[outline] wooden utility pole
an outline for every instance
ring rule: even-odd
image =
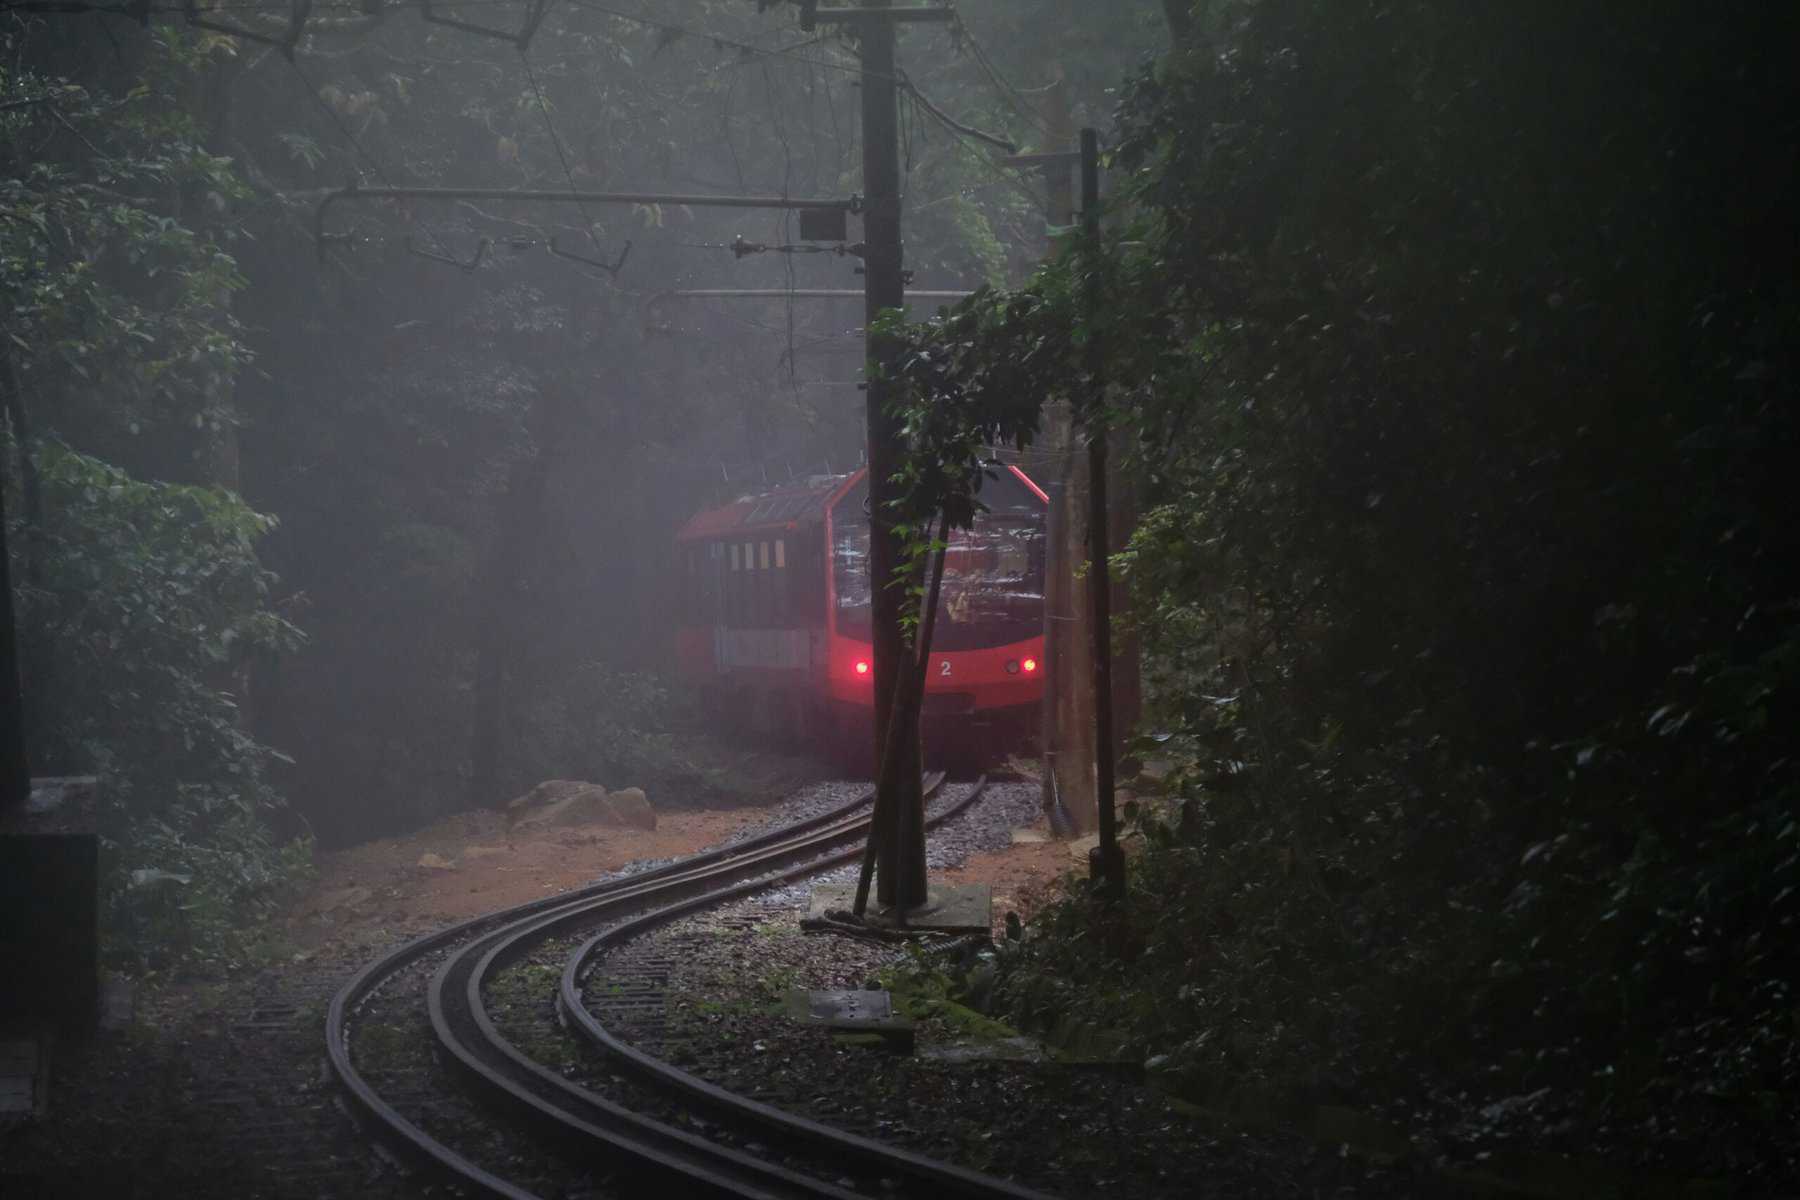
[[[1116,898],[1124,893],[1124,863],[1117,836],[1114,796],[1115,735],[1110,617],[1111,597],[1108,555],[1107,462],[1108,427],[1104,376],[1104,353],[1097,326],[1102,304],[1098,136],[1092,127],[1081,130],[1082,254],[1086,316],[1091,321],[1086,349],[1090,389],[1084,423],[1089,455],[1089,588],[1092,623],[1093,690],[1095,713],[1095,769],[1101,879],[1107,894]]]
[[[1097,540],[1092,533],[1091,477],[1094,459],[1090,437],[1086,454],[1079,452],[1076,415],[1065,400],[1047,405],[1044,422],[1042,483],[1049,495],[1046,531],[1044,697],[1043,704],[1044,808],[1056,806],[1069,824],[1058,828],[1066,832],[1093,832],[1101,826],[1100,771],[1097,749],[1101,716],[1093,683],[1096,615],[1091,574],[1086,588],[1077,581],[1094,545],[1117,547],[1130,539],[1136,524],[1136,490],[1103,445],[1099,461],[1108,466],[1100,497],[1108,525]],[[1067,233],[1076,222],[1070,184],[1072,168],[1092,164],[1095,201],[1086,207],[1097,211],[1098,178],[1097,153],[1052,150],[1009,157],[1007,165],[1044,171],[1054,253],[1089,254],[1098,234],[1085,219],[1079,238]],[[1112,709],[1108,737],[1115,762],[1125,736],[1135,726],[1142,703],[1137,640],[1128,629],[1111,649],[1109,698]],[[1052,146],[1075,140],[1065,95],[1060,87],[1051,92],[1048,116]],[[1107,592],[1107,617],[1127,609],[1126,588],[1111,582]],[[1121,432],[1106,431],[1111,451],[1124,450]],[[1090,366],[1097,365],[1098,345],[1089,347]]]
[[[1089,641],[1081,635],[1088,622],[1086,595],[1078,582],[1079,550],[1087,485],[1087,463],[1076,451],[1073,414],[1067,400],[1056,400],[1046,407],[1043,452],[1047,466],[1039,477],[1049,496],[1046,521],[1044,698],[1042,704],[1043,808],[1059,810],[1074,826],[1058,827],[1063,833],[1094,828],[1095,816]],[[1040,169],[1046,184],[1047,221],[1051,228],[1051,255],[1071,252],[1067,230],[1076,222],[1072,176],[1079,155],[1067,148],[1076,140],[1065,80],[1059,64],[1056,83],[1048,93],[1049,148],[1040,154],[1015,156],[1007,164]]]
[[[888,21],[874,20],[862,24],[861,78],[864,203],[865,322],[871,331],[867,343],[866,427],[871,534],[869,562],[872,584],[873,696],[873,763],[887,763],[886,746],[903,663],[902,594],[893,584],[902,549],[890,522],[891,478],[897,465],[898,425],[889,410],[888,367],[895,357],[893,344],[873,331],[881,311],[903,306],[903,292],[894,29]],[[926,892],[922,823],[915,815],[922,807],[920,752],[915,729],[908,734],[911,743],[899,750],[896,774],[877,781],[877,802],[893,823],[881,838],[877,900],[899,910],[925,902]],[[890,0],[876,0],[870,7],[886,8]]]
[[[920,753],[916,723],[902,722],[899,728],[909,740],[892,758],[884,752],[905,660],[901,623],[903,592],[894,582],[902,546],[891,525],[890,507],[900,439],[898,422],[888,410],[891,370],[897,346],[873,331],[881,312],[904,305],[895,28],[902,21],[950,20],[949,8],[895,7],[890,0],[868,0],[861,8],[818,8],[813,21],[853,25],[861,38],[861,113],[863,142],[865,317],[868,325],[866,415],[870,544],[874,764],[896,763],[898,769],[877,779],[876,812],[886,816],[886,827],[870,830],[878,851],[877,902],[897,912],[924,904],[927,896]]]

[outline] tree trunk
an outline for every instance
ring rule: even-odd
[[[904,752],[903,747],[917,747],[919,736],[919,717],[950,531],[947,513],[940,520],[937,538],[939,543],[915,634],[913,661],[898,675],[889,724],[882,740],[882,753],[877,776],[877,797],[852,909],[859,918],[865,911],[872,874],[891,822],[900,837],[921,832],[900,827],[891,805],[902,797],[901,776],[913,756]],[[904,905],[896,903],[894,910],[898,922],[904,923]]]
[[[0,474],[0,814],[23,809],[29,799],[30,775],[24,731],[24,712],[17,651],[9,552],[6,536],[4,502],[5,480]],[[11,355],[7,354],[8,379],[15,380]],[[8,387],[8,404],[10,408],[16,388]],[[29,456],[20,437],[22,459]]]
[[[1163,0],[1163,8],[1166,21],[1169,27],[1173,43],[1177,46],[1183,45],[1188,39],[1192,31],[1193,24],[1192,11],[1192,0]]]
[[[556,448],[565,442],[568,403],[557,388],[540,389],[526,421],[535,447],[515,461],[508,475],[507,490],[498,502],[495,541],[482,578],[474,643],[476,654],[471,740],[469,808],[503,807],[507,799],[501,792],[508,669],[513,643],[511,633],[520,596],[518,583],[529,562],[536,531],[544,528],[544,498]]]
[[[1087,832],[1096,828],[1095,752],[1089,594],[1080,582],[1087,546],[1088,459],[1073,427],[1073,416],[1067,404],[1059,402],[1047,414],[1044,449],[1052,465],[1048,488],[1052,509],[1048,522],[1045,591],[1046,680],[1044,762],[1046,800],[1061,802],[1053,821],[1069,824],[1067,832]]]

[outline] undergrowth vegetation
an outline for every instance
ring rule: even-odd
[[[1800,825],[1793,729],[1800,630],[1795,528],[1781,499],[1796,447],[1793,189],[1794,83],[1767,48],[1793,36],[1792,13],[1707,18],[1540,4],[1447,15],[1434,5],[1272,0],[1196,6],[1193,36],[1124,92],[1110,161],[1121,195],[1106,253],[1065,257],[1018,293],[981,294],[907,337],[912,428],[940,419],[1004,433],[1023,400],[1059,394],[1133,432],[1148,511],[1117,564],[1131,582],[1151,694],[1143,754],[1159,764],[1158,801],[1135,815],[1146,844],[1121,904],[1074,894],[1004,957],[997,1002],[1016,1021],[1090,1034],[1144,1056],[1203,1099],[1255,1090],[1277,1107],[1349,1103],[1405,1116],[1405,1124],[1764,1181],[1792,1175],[1800,1088]],[[1104,409],[1083,346],[1104,346]],[[1079,300],[1091,276],[1102,307]]]
[[[181,97],[206,53],[199,42],[177,36],[153,40],[118,95],[11,66],[0,73],[0,235],[0,392],[5,402],[4,470],[28,749],[35,773],[99,776],[106,954],[115,966],[226,968],[261,954],[257,921],[310,860],[307,839],[279,839],[272,820],[282,802],[269,777],[280,756],[257,740],[240,705],[250,663],[297,647],[300,633],[275,611],[257,545],[275,526],[234,492],[232,384],[250,359],[228,305],[242,281],[230,252],[234,207],[246,194],[227,160],[211,154]],[[187,198],[182,218],[170,214],[170,196]]]

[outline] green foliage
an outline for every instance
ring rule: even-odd
[[[232,387],[249,358],[229,304],[244,280],[224,246],[236,235],[231,210],[248,194],[226,159],[208,151],[190,99],[193,81],[219,46],[173,34],[147,37],[116,92],[8,65],[0,75],[0,297],[0,373],[9,425],[7,499],[31,759],[39,773],[95,773],[101,777],[105,925],[111,957],[138,965],[228,966],[258,955],[256,923],[281,885],[306,869],[309,843],[276,844],[269,817],[281,801],[267,779],[277,755],[252,736],[238,707],[251,662],[297,646],[300,634],[269,608],[270,575],[257,560],[256,545],[275,525],[225,488],[148,479],[211,479],[228,466],[237,420]],[[8,36],[10,64],[33,61],[17,29]]]
[[[0,71],[0,97],[10,100],[47,96],[49,101],[0,112],[0,293],[5,302],[4,332],[16,372],[13,380],[45,428],[104,442],[109,451],[136,442],[137,451],[158,434],[192,442],[216,435],[232,423],[231,382],[248,357],[227,302],[244,281],[221,243],[222,232],[206,229],[246,194],[226,159],[206,152],[192,120],[176,100],[177,70],[159,56],[138,85],[119,98],[24,71]]]
[[[885,312],[872,328],[871,335],[897,342],[889,409],[899,419],[899,444],[890,517],[903,542],[896,574],[917,598],[929,556],[937,547],[933,528],[946,516],[951,528],[968,529],[981,508],[980,489],[993,470],[990,447],[1028,448],[1038,431],[1043,403],[1079,376],[1071,359],[1070,270],[1055,265],[1040,270],[1028,287],[1012,293],[984,288],[927,324],[908,324],[899,312]],[[905,618],[916,623],[917,602]]]
[[[267,607],[270,576],[256,560],[255,545],[274,523],[220,488],[138,482],[116,469],[52,443],[39,456],[46,516],[33,541],[42,557],[39,583],[19,589],[19,626],[37,669],[28,678],[33,756],[39,770],[98,773],[102,779],[108,926],[115,953],[162,961],[173,953],[201,963],[223,963],[243,953],[235,927],[265,911],[277,887],[306,862],[305,845],[275,846],[267,819],[280,800],[266,781],[268,768],[279,756],[246,733],[234,697],[234,666],[246,656],[292,649],[300,634]],[[18,545],[23,531],[15,524],[8,541]]]
[[[537,688],[514,706],[514,745],[509,773],[518,792],[549,778],[593,779],[609,787],[643,785],[665,773],[678,758],[680,736],[671,730],[677,723],[674,704],[666,687],[657,677],[589,662],[558,673],[542,673]]]
[[[1799,785],[1790,746],[1800,629],[1790,567],[1800,547],[1784,512],[1800,302],[1791,272],[1768,266],[1793,248],[1794,162],[1752,131],[1772,112],[1792,132],[1794,81],[1756,49],[1794,36],[1792,13],[1713,21],[1547,5],[1444,16],[1434,5],[1270,0],[1211,6],[1193,41],[1140,76],[1124,94],[1111,164],[1131,206],[1088,328],[1064,318],[1061,343],[1034,328],[1041,310],[989,295],[913,341],[922,394],[936,401],[1019,374],[1040,346],[1045,373],[1014,385],[1032,395],[1081,381],[1073,350],[1098,335],[1117,413],[1135,429],[1148,512],[1119,564],[1132,584],[1154,722],[1174,809],[1143,820],[1149,848],[1120,907],[1075,897],[1014,957],[1001,990],[1019,1017],[1114,1029],[1195,1080],[1250,1079],[1305,1097],[1379,1102],[1399,1093],[1456,1112],[1458,1089],[1490,1101],[1552,1085],[1566,1138],[1603,1110],[1618,1131],[1683,1125],[1691,1140],[1662,1150],[1706,1171],[1735,1166],[1713,1130],[1754,1128],[1702,1097],[1792,1096],[1800,1071],[1791,1007],[1800,904]],[[1779,1170],[1765,1137],[1756,1169]]]

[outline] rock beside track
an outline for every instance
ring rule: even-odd
[[[656,828],[656,815],[642,788],[631,787],[610,793],[607,798],[609,807],[620,824],[651,831]]]
[[[656,829],[656,816],[642,788],[633,787],[611,792],[601,785],[575,780],[550,780],[539,784],[529,792],[510,801],[507,807],[510,827],[516,830],[564,828],[591,824],[652,830]]]

